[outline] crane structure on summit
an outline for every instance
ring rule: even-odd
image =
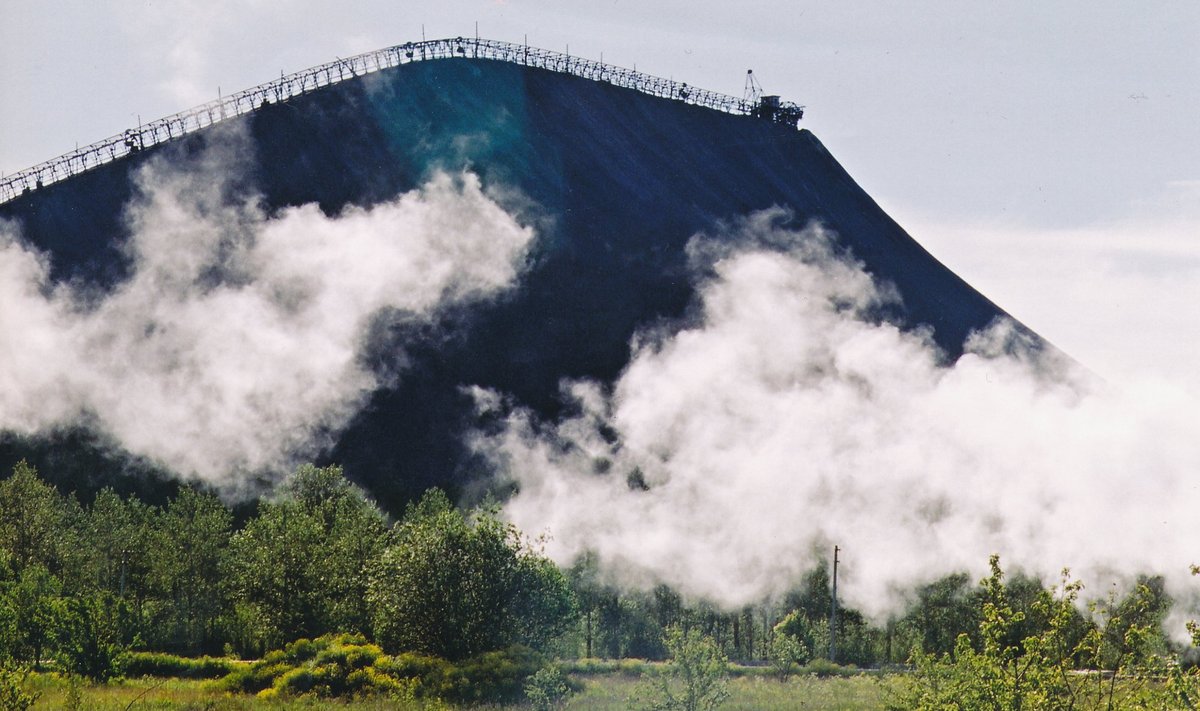
[[[170,141],[231,118],[247,114],[274,103],[283,102],[329,85],[412,62],[439,59],[465,58],[501,61],[568,74],[727,113],[757,118],[797,129],[805,108],[764,94],[751,71],[747,71],[747,95],[741,99],[640,72],[550,50],[534,48],[528,45],[486,39],[458,37],[407,43],[349,57],[306,69],[173,115],[141,125],[27,169],[0,178],[0,204],[30,191],[90,170],[161,143]]]
[[[743,103],[751,108],[749,115],[785,125],[796,126],[803,117],[805,107],[788,102],[781,101],[781,97],[777,95],[766,95],[752,70],[747,69]]]

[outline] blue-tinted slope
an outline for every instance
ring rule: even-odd
[[[327,456],[393,506],[431,485],[460,485],[477,475],[459,437],[473,422],[472,408],[459,387],[471,383],[496,389],[549,415],[559,407],[558,388],[562,378],[615,378],[627,361],[629,340],[639,326],[682,315],[692,295],[683,247],[694,233],[711,230],[715,223],[776,205],[791,207],[799,224],[820,219],[877,276],[896,284],[904,300],[904,322],[929,325],[949,358],[958,355],[966,336],[1003,312],[929,255],[875,204],[812,134],[548,71],[485,60],[452,59],[411,64],[346,82],[258,111],[245,119],[256,153],[254,166],[239,190],[260,192],[268,209],[317,201],[327,212],[388,199],[421,183],[431,170],[470,168],[490,184],[515,187],[535,205],[525,216],[537,220],[543,232],[533,266],[510,299],[447,317],[444,328],[391,335],[404,341],[411,364],[396,388],[380,392]],[[107,283],[121,277],[122,204],[130,198],[129,173],[151,153],[168,150],[183,162],[216,136],[210,130],[143,153],[0,205],[0,216],[19,219],[29,240],[52,253],[55,275]],[[0,455],[9,459],[32,452],[28,443],[12,440]],[[389,349],[385,338],[376,343],[371,355],[386,365]]]

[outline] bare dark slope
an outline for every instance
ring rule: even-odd
[[[748,117],[734,116],[575,77],[487,60],[451,59],[407,65],[346,82],[256,112],[246,120],[255,152],[252,169],[239,190],[260,192],[268,209],[316,201],[330,214],[349,204],[375,203],[418,185],[433,168],[473,169],[486,183],[516,188],[530,200],[542,231],[534,264],[511,299],[449,316],[444,328],[390,335],[404,340],[412,364],[396,387],[378,393],[328,456],[393,507],[430,485],[461,485],[479,475],[459,438],[474,417],[460,386],[474,383],[496,389],[551,416],[559,408],[558,383],[564,378],[615,378],[628,360],[630,338],[640,326],[683,315],[692,295],[683,249],[690,237],[723,221],[776,205],[793,209],[798,224],[819,219],[877,276],[896,285],[904,299],[903,323],[929,325],[949,358],[957,357],[968,333],[989,323],[1003,312],[925,252],[854,182],[814,135]],[[0,205],[0,216],[21,221],[26,239],[51,253],[56,276],[110,284],[123,276],[121,206],[131,198],[130,172],[151,153],[167,151],[183,162],[217,134],[208,131],[143,153]],[[61,453],[54,464],[73,478],[120,464],[83,445],[76,469],[64,463]],[[20,455],[46,456],[47,446],[11,438],[0,452],[3,468]],[[386,364],[388,338],[374,344],[372,355]]]

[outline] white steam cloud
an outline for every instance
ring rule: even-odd
[[[517,279],[534,235],[487,196],[474,175],[437,175],[421,188],[369,209],[351,208],[331,218],[311,204],[268,216],[253,202],[229,202],[226,176],[240,172],[229,151],[213,149],[188,170],[155,161],[138,174],[138,196],[127,208],[130,277],[99,297],[80,287],[50,282],[45,256],[18,241],[14,225],[0,228],[0,428],[30,434],[83,419],[112,437],[121,447],[181,473],[233,487],[248,472],[275,472],[318,450],[350,419],[382,377],[362,359],[369,327],[379,318],[427,321],[448,306],[495,297]]]
[[[732,246],[699,236],[691,245],[701,270],[696,315],[685,324],[641,334],[632,345],[632,360],[616,383],[569,382],[563,388],[578,404],[578,414],[555,423],[542,422],[496,393],[476,390],[479,407],[504,416],[499,430],[477,436],[476,443],[520,488],[504,510],[525,531],[550,533],[547,552],[563,563],[589,548],[624,581],[663,582],[732,608],[783,591],[836,544],[843,548],[843,592],[853,604],[875,614],[893,606],[897,589],[957,570],[983,571],[991,552],[1052,580],[1064,565],[1096,590],[1123,573],[1151,571],[1186,580],[1188,563],[1200,561],[1200,431],[1195,400],[1164,384],[1122,389],[1096,382],[1053,353],[1040,355],[1008,321],[972,336],[961,359],[949,364],[925,332],[905,331],[874,316],[897,297],[837,250],[821,227],[789,232],[780,210],[747,218]]]

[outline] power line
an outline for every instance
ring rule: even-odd
[[[837,594],[838,570],[840,548],[835,544],[832,574],[832,587],[831,604],[829,626],[829,661],[836,663],[837,614],[838,609]]]

